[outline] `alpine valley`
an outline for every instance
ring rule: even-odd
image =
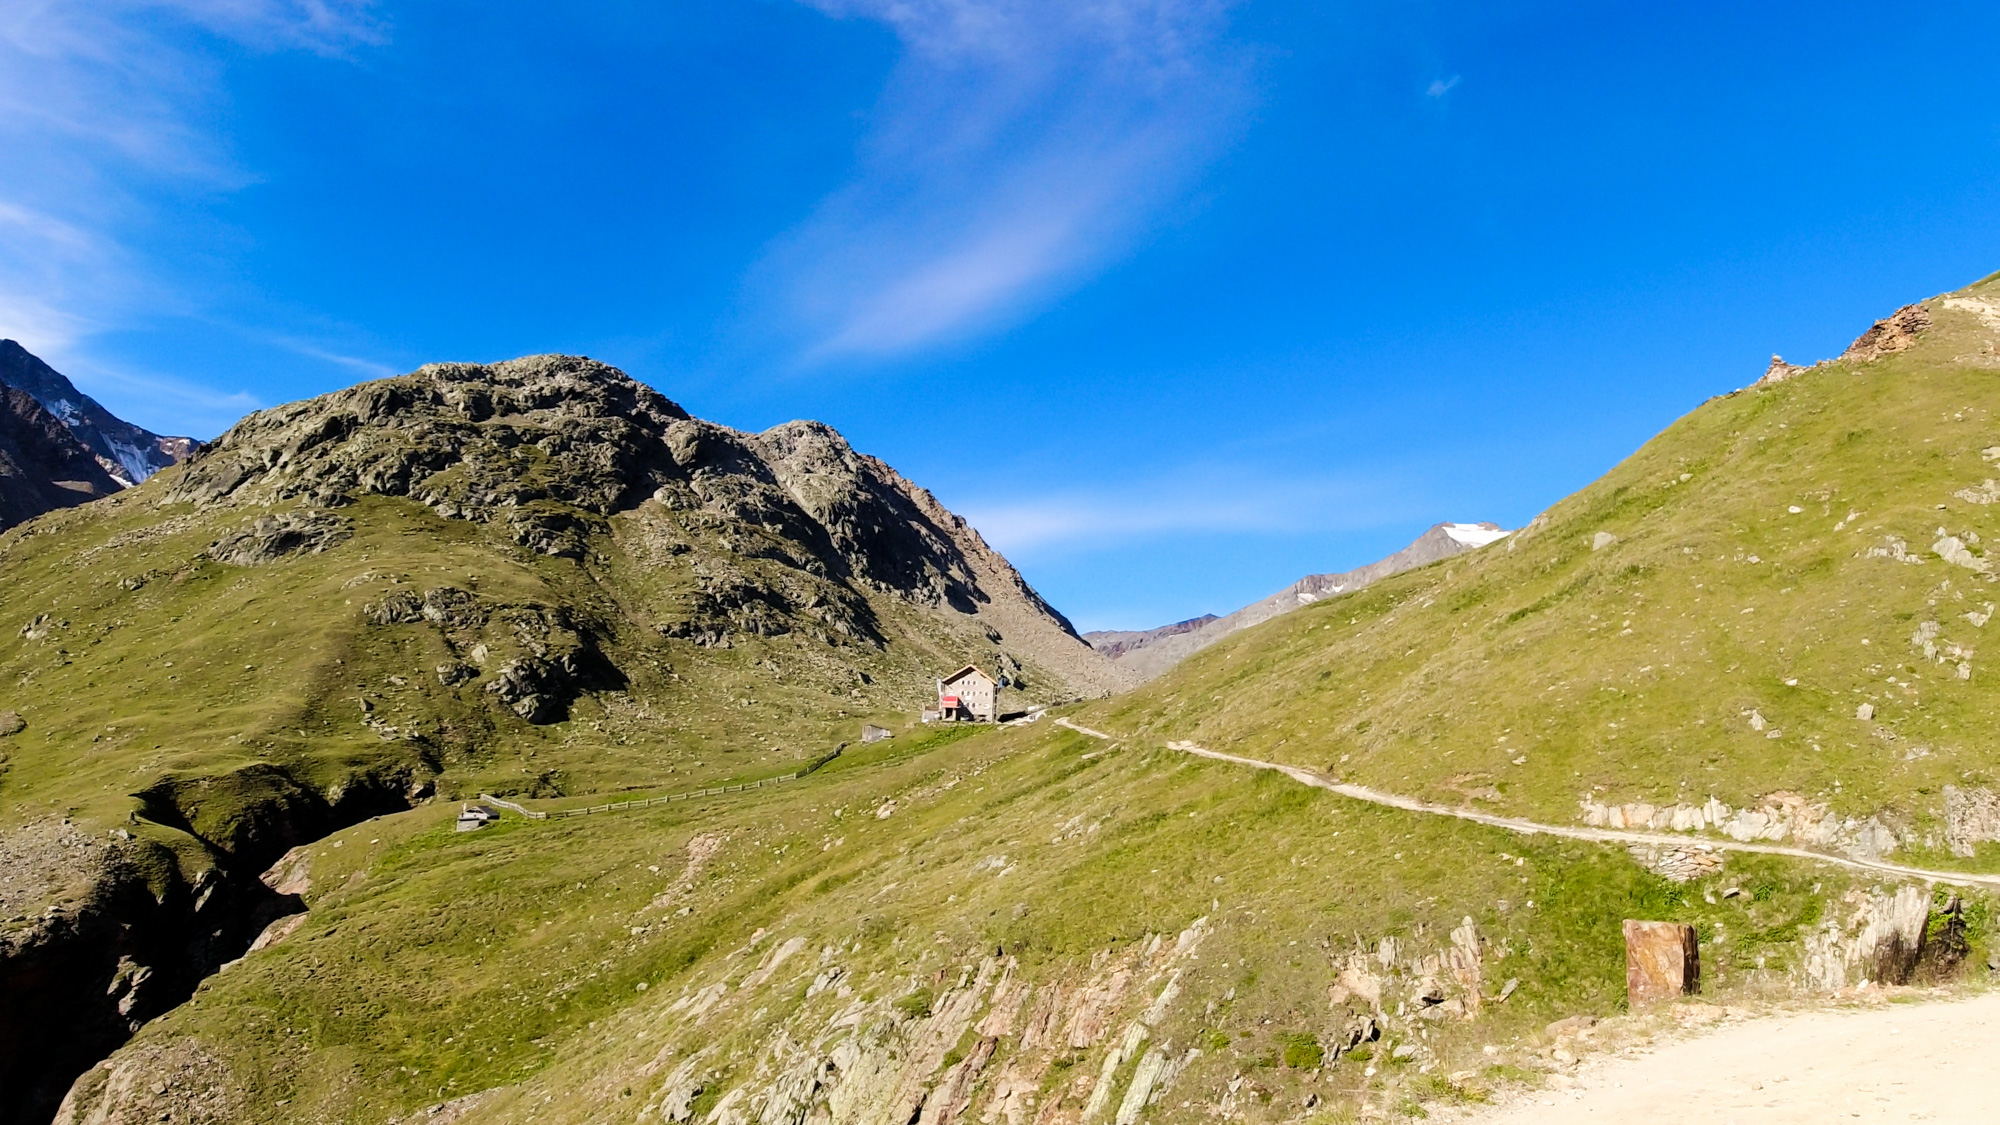
[[[692,1125],[1083,1125],[1408,1116],[1564,1074],[1576,1035],[1627,1005],[1624,918],[1691,923],[1710,1005],[1962,976],[1988,963],[2000,866],[2000,727],[1984,639],[2000,595],[1985,546],[2000,533],[2000,278],[1896,311],[1833,361],[1774,367],[1756,384],[1702,404],[1600,479],[1517,530],[1449,523],[1373,568],[1313,578],[1232,616],[1087,644],[966,521],[817,422],[744,433],[698,419],[607,365],[572,356],[442,365],[252,415],[208,446],[178,445],[94,415],[88,431],[19,386],[0,437],[10,518],[0,552],[0,1122],[652,1122]],[[939,676],[971,663],[1004,681],[1001,724],[920,724]],[[488,827],[457,831],[468,802],[499,813]]]

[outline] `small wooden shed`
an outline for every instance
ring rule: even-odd
[[[941,721],[994,722],[997,717],[998,681],[974,665],[968,665],[938,681],[938,710]]]

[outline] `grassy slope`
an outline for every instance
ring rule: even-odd
[[[890,648],[806,636],[738,636],[730,649],[659,637],[649,624],[673,613],[694,583],[685,566],[637,563],[610,538],[588,564],[533,555],[478,524],[442,519],[409,502],[371,499],[343,511],[355,535],[329,550],[247,568],[205,559],[203,549],[254,513],[155,508],[136,495],[54,517],[1,538],[0,708],[22,714],[28,729],[0,742],[0,803],[16,823],[60,812],[101,824],[127,825],[136,793],[163,778],[221,778],[260,762],[276,763],[324,791],[375,769],[433,779],[439,794],[601,792],[637,787],[692,787],[778,773],[857,735],[862,718],[898,723],[928,689],[928,675],[984,643],[968,625],[962,638],[887,595],[873,599]],[[565,607],[629,682],[579,699],[567,722],[531,726],[483,691],[484,679],[445,688],[432,670],[483,641],[491,650],[487,673],[523,648],[503,618],[507,607]],[[370,624],[364,610],[396,589],[418,593],[447,584],[474,592],[495,616],[483,629],[449,631],[429,624]],[[214,784],[196,828],[217,840],[256,793]],[[752,577],[776,564],[736,559]]]
[[[2000,534],[2000,510],[1953,496],[2000,473],[1981,451],[2000,443],[2000,360],[1993,355],[1993,326],[1931,301],[1936,322],[1913,349],[1860,366],[1836,362],[1781,384],[1711,400],[1521,533],[1487,549],[1302,609],[1195,656],[1168,678],[1085,712],[1112,729],[1312,766],[1379,788],[1567,822],[1577,819],[1580,794],[1611,802],[1698,803],[1713,795],[1735,806],[1786,789],[1862,817],[1883,810],[1921,829],[1933,824],[1944,784],[1992,784],[1998,773],[1995,678],[1981,653],[1988,638],[1973,618],[2000,600],[1992,578],[1944,561],[1930,549],[1942,528],[1969,542]],[[1928,660],[1912,636],[1929,620],[1942,627],[1936,646],[1969,649],[1970,679],[1960,678],[1957,660]],[[1916,565],[1865,554],[1894,537],[1924,558]],[[1991,278],[1967,293],[2000,296]],[[1876,707],[1872,722],[1855,718],[1862,702]],[[1594,550],[1599,532],[1618,538]]]
[[[1473,1023],[1394,1021],[1374,1077],[1349,1061],[1309,1088],[1326,1097],[1393,1103],[1443,1089],[1432,1075],[1488,1062],[1479,1051],[1574,1011],[1612,1012],[1622,1004],[1622,916],[1682,917],[1725,939],[1708,953],[1710,987],[1737,988],[1782,971],[1798,926],[1818,917],[1811,890],[1842,887],[1841,875],[1749,862],[1731,873],[1757,893],[1715,905],[1647,874],[1616,851],[1527,839],[1355,805],[1281,779],[1045,729],[990,732],[949,745],[911,748],[902,738],[793,786],[683,806],[453,835],[443,810],[424,810],[363,824],[313,846],[312,914],[293,937],[210,980],[192,1003],[147,1027],[126,1053],[192,1037],[219,1057],[247,1121],[372,1121],[495,1086],[476,1119],[597,1122],[659,1100],[671,1075],[656,1059],[701,1054],[709,1105],[738,1085],[761,1091],[793,1045],[827,1040],[826,1021],[853,997],[800,998],[813,977],[832,965],[874,1010],[948,983],[996,946],[1020,960],[1022,976],[1042,987],[1209,916],[1214,928],[1154,1040],[1204,1048],[1158,1119],[1199,1118],[1238,1073],[1269,1096],[1243,1108],[1252,1121],[1293,1116],[1307,1075],[1281,1062],[1288,1035],[1330,1039],[1349,1014],[1326,999],[1334,956],[1387,935],[1432,948],[1467,915],[1489,943],[1486,994],[1517,977],[1521,990]],[[705,1027],[669,1009],[714,981],[741,981],[758,960],[744,948],[763,929],[762,951],[799,937],[805,951],[769,982],[733,994]],[[1103,1044],[1058,1054],[1041,1078],[1045,1098],[1062,1098],[1067,1079],[1098,1067]],[[726,841],[692,885],[677,893],[695,835]],[[1388,1047],[1421,1040],[1421,1058],[1390,1066]],[[1147,1005],[1158,982],[1121,1004],[1121,1021]]]
[[[684,1064],[703,1076],[697,1122],[754,1120],[789,1067],[845,1041],[834,1013],[865,1001],[857,1035],[885,1027],[915,1044],[959,979],[998,948],[1038,987],[1075,987],[1205,916],[1214,927],[1152,1039],[1203,1051],[1148,1120],[1209,1119],[1238,1075],[1249,1093],[1231,1104],[1251,1121],[1295,1118],[1308,1090],[1338,1105],[1396,1106],[1555,1016],[1618,1009],[1623,995],[1622,917],[1678,918],[1702,927],[1705,986],[1725,996],[1781,982],[1800,954],[1798,939],[1858,885],[1844,872],[1765,857],[1732,857],[1722,878],[1675,888],[1613,849],[1520,837],[1343,801],[1279,778],[1160,750],[1169,737],[1325,768],[1389,789],[1569,820],[1585,789],[1611,800],[1744,799],[1788,787],[1854,811],[1928,812],[1943,782],[1987,779],[1991,709],[1980,655],[1968,680],[1915,654],[1908,640],[1922,620],[1939,620],[1944,639],[1976,648],[1989,583],[1932,555],[1917,566],[1859,554],[1895,535],[1923,553],[1939,525],[1986,534],[1990,510],[1950,497],[1990,472],[1979,451],[1998,442],[1982,325],[1941,308],[1919,349],[1855,370],[1836,367],[1708,404],[1514,541],[1294,613],[1214,647],[1142,690],[1078,713],[1126,739],[1115,748],[1049,727],[988,731],[945,746],[890,741],[791,786],[627,813],[453,835],[436,809],[359,825],[313,847],[312,914],[291,938],[209,981],[195,1002],[145,1027],[121,1057],[200,1042],[249,1121],[369,1121],[487,1089],[467,1120],[601,1121],[653,1113]],[[1389,935],[1431,951],[1466,916],[1486,939],[1485,994],[1510,977],[1521,989],[1472,1021],[1416,1022],[1398,1011],[1418,982],[1410,972],[1386,973],[1388,1033],[1371,1066],[1345,1060],[1317,1080],[1282,1061],[1298,1035],[1329,1039],[1355,1011],[1327,991],[1342,958]],[[1032,1057],[1021,1036],[1003,1037],[977,1095],[990,1100],[1017,1063],[1057,1122],[1077,1119],[1078,1080],[1097,1071],[1109,1041]],[[946,1054],[909,1056],[927,1084],[975,1046],[968,1030]],[[1151,976],[1118,1001],[1112,1031],[1145,1007],[1162,984]],[[753,970],[791,938],[805,951],[759,983]],[[720,852],[683,888],[693,842],[721,838]],[[683,1002],[727,981],[711,1020],[693,1019]],[[830,968],[844,969],[852,997],[807,989]],[[1755,707],[1780,734],[1751,732],[1742,713]],[[1880,708],[1872,724],[1852,717],[1864,699]],[[1420,1047],[1407,1064],[1388,1061],[1396,1045]]]

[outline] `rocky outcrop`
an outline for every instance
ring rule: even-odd
[[[1720,870],[1723,865],[1723,856],[1709,847],[1692,843],[1686,846],[1674,847],[1659,845],[1635,845],[1627,849],[1634,859],[1649,870],[1676,884],[1690,882]]]
[[[622,1080],[654,1091],[637,1116],[682,1125],[695,1119],[698,1098],[713,1105],[701,1121],[715,1125],[803,1125],[809,1121],[861,1125],[1027,1125],[1031,1122],[1065,1122],[1071,1125],[1133,1125],[1172,1088],[1180,1072],[1202,1052],[1161,1037],[1180,996],[1180,982],[1210,930],[1205,918],[1176,935],[1153,935],[1072,964],[1052,963],[1041,979],[1030,979],[1016,958],[990,950],[963,965],[897,981],[852,982],[832,946],[812,961],[799,938],[770,944],[734,985],[725,980],[689,990],[661,1013],[661,1022],[689,1033],[620,1075]],[[788,994],[805,1002],[747,1058],[736,1057],[700,1028],[762,1017],[773,997]]]
[[[225,865],[186,875],[170,848],[127,832],[100,837],[61,820],[21,826],[0,835],[0,920],[0,1113],[0,1125],[46,1122],[74,1079],[123,1042],[141,1024],[185,1000],[201,979],[236,957],[274,917],[298,910],[297,901]],[[125,1059],[114,1072],[92,1072],[85,1085],[155,1098],[175,1068],[144,1059]],[[162,1120],[156,1110],[148,1117],[93,1117],[74,1110],[68,1120]]]
[[[1948,785],[1943,788],[1946,843],[1954,856],[1971,858],[1980,844],[2000,840],[2000,794],[1986,787],[1964,788]]]
[[[244,1098],[228,1066],[201,1042],[183,1038],[166,1044],[145,1044],[85,1073],[65,1096],[56,1113],[53,1125],[122,1125],[139,1122],[171,1122],[177,1125],[230,1125],[243,1119]]]
[[[1876,858],[1891,853],[1900,843],[1898,832],[1877,817],[1860,818],[1835,814],[1828,805],[1810,803],[1796,793],[1780,792],[1768,795],[1755,806],[1737,809],[1713,798],[1700,805],[1655,805],[1645,802],[1608,805],[1585,795],[1580,802],[1584,823],[1591,827],[1664,831],[1715,831],[1741,842],[1791,840],[1804,846],[1832,848],[1861,858]]]
[[[89,396],[79,392],[70,381],[13,340],[0,340],[0,385],[26,392],[57,420],[118,487],[130,487],[163,468],[183,460],[199,446],[190,438],[160,436],[116,417]]]
[[[1912,979],[1923,956],[1932,910],[1932,895],[1927,888],[1911,885],[1888,891],[1851,891],[1840,903],[1832,905],[1825,920],[1803,938],[1804,955],[1797,970],[1806,984],[1834,991],[1863,980],[1878,984],[1907,984]]]
[[[694,418],[668,399],[607,365],[582,357],[538,356],[489,365],[445,364],[251,415],[189,461],[161,494],[167,503],[325,513],[370,495],[412,499],[444,517],[494,526],[519,545],[543,555],[583,560],[607,533],[644,560],[692,566],[697,587],[684,610],[657,623],[660,634],[726,648],[734,635],[775,636],[801,630],[879,645],[883,637],[867,598],[878,595],[976,624],[995,642],[1057,677],[1070,695],[1098,695],[1128,685],[1130,677],[1098,656],[973,528],[877,459],[854,451],[836,431],[816,422],[792,422],[752,435]],[[261,560],[290,551],[320,549],[336,531],[318,514],[269,517],[219,549],[232,559]],[[747,559],[779,564],[784,574],[753,573]]]
[[[295,512],[260,516],[249,524],[212,544],[206,554],[217,561],[244,567],[267,565],[293,555],[323,552],[351,537],[351,528],[345,520],[327,513]]]
[[[1932,316],[1922,305],[1913,304],[1899,309],[1888,317],[1877,322],[1853,342],[1838,358],[1844,361],[1863,363],[1871,362],[1883,356],[1904,351],[1914,346],[1920,333],[1931,326]]]
[[[116,492],[121,487],[61,423],[24,390],[0,386],[0,531],[50,511],[75,506]]]
[[[1754,386],[1768,386],[1783,382],[1809,371],[1809,367],[1786,363],[1781,356],[1774,354],[1766,371],[1756,382]]]
[[[1129,632],[1094,632],[1084,637],[1101,652],[1146,679],[1156,677],[1190,655],[1230,635],[1316,601],[1363,588],[1386,577],[1461,554],[1505,537],[1508,533],[1493,523],[1441,523],[1431,528],[1406,547],[1385,559],[1347,572],[1307,576],[1278,593],[1223,617],[1208,616],[1152,630]]]

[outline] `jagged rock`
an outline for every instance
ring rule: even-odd
[[[478,677],[479,670],[472,665],[463,662],[453,661],[438,665],[435,670],[436,677],[441,685],[447,687],[455,687]]]
[[[0,385],[0,531],[54,510],[74,506],[118,492],[121,486],[61,422],[42,407],[29,393]],[[0,341],[1,348],[12,341]]]
[[[1593,551],[1601,550],[1610,546],[1618,541],[1618,537],[1612,533],[1600,530],[1593,535],[1591,546]]]
[[[1811,803],[1796,793],[1782,791],[1764,796],[1756,808],[1735,809],[1713,798],[1702,805],[1656,806],[1642,802],[1608,806],[1585,795],[1579,803],[1587,826],[1626,829],[1692,831],[1713,829],[1742,842],[1791,839],[1808,846],[1833,847],[1856,856],[1874,858],[1894,850],[1900,842],[1897,832],[1877,816],[1862,818],[1837,816],[1828,805]],[[1647,856],[1665,857],[1667,852],[1647,852]],[[1691,863],[1704,864],[1702,860],[1690,857]]]
[[[1933,545],[1933,552],[1946,562],[1983,574],[1990,573],[1991,565],[1988,560],[1971,552],[1966,541],[1958,537],[1945,534],[1944,529],[1939,528],[1939,537]]]
[[[1753,385],[1760,386],[1772,385],[1785,381],[1809,370],[1811,368],[1787,363],[1779,356],[1774,354],[1766,371]]]
[[[422,600],[413,592],[406,590],[393,590],[379,601],[364,607],[364,616],[375,625],[410,624],[421,623],[424,619]]]
[[[1972,857],[1978,844],[2000,840],[2000,794],[1989,788],[1963,788],[1947,784],[1943,789],[1947,844],[1953,854],[1962,857]],[[0,729],[4,729],[4,716],[0,716]]]
[[[1798,970],[1808,984],[1830,990],[1846,987],[1856,976],[1880,984],[1908,984],[1922,956],[1931,910],[1931,896],[1923,886],[1904,886],[1892,892],[1850,892],[1845,901],[1850,909],[1846,916],[1830,917],[1803,939],[1805,953]]]
[[[1906,350],[1915,345],[1918,334],[1932,325],[1931,313],[1920,305],[1910,305],[1898,310],[1889,317],[1878,321],[1852,343],[1838,359],[1865,364],[1886,355]]]
[[[655,626],[662,635],[730,648],[733,636],[781,636],[804,630],[830,644],[886,644],[870,595],[884,595],[954,618],[970,618],[1079,695],[1102,695],[1133,680],[1094,652],[969,525],[877,459],[855,452],[837,432],[816,422],[792,422],[752,435],[693,418],[669,400],[611,367],[583,357],[537,356],[491,365],[443,364],[251,415],[185,464],[159,497],[204,508],[292,506],[339,508],[369,494],[416,501],[440,516],[488,525],[528,550],[578,560],[608,533],[638,558],[690,567],[698,587],[686,607]],[[408,602],[399,597],[381,623],[409,622]],[[784,573],[744,566],[751,559],[776,563]],[[424,608],[450,613],[427,597]]]
[[[1988,478],[1982,484],[1959,490],[1952,494],[1955,498],[1978,505],[1990,505],[2000,500],[2000,483]]]
[[[489,617],[474,595],[466,591],[447,586],[428,590],[424,594],[420,612],[422,618],[444,628],[466,629],[483,627]]]
[[[1907,542],[1901,538],[1893,536],[1885,536],[1883,544],[1868,548],[1863,553],[1863,557],[1878,558],[1888,558],[1897,562],[1921,566],[1925,560],[1919,555],[1908,550]]]
[[[1693,926],[1680,923],[1628,920],[1623,923],[1626,948],[1628,1003],[1634,1008],[1650,1003],[1673,999],[1698,992],[1700,977],[1698,940]]]
[[[576,683],[576,670],[572,662],[528,658],[510,662],[502,666],[485,690],[497,697],[520,717],[536,724],[554,721],[565,714],[568,691]]]
[[[0,711],[0,737],[4,737],[17,734],[26,729],[26,722],[17,711],[7,710],[9,711]]]
[[[319,511],[260,516],[249,525],[214,543],[206,550],[209,557],[226,564],[248,567],[267,565],[293,555],[324,552],[351,537],[351,529],[346,520]]]
[[[1868,721],[1873,719],[1875,714],[1875,708],[1874,704],[1865,702],[1858,705],[1856,709],[1856,719],[1864,721]]]

